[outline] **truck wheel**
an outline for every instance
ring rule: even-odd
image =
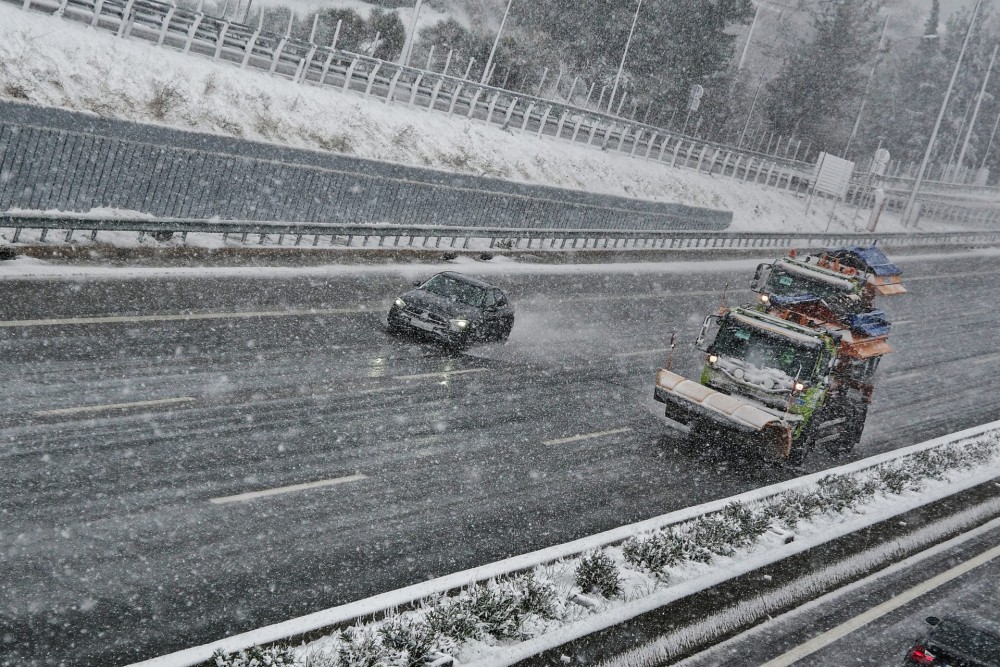
[[[860,441],[866,419],[868,406],[866,402],[862,404],[851,406],[843,411],[845,420],[840,426],[840,433],[837,439],[827,443],[826,450],[835,457],[845,456],[851,453]]]

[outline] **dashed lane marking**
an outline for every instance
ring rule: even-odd
[[[787,667],[801,659],[822,649],[850,633],[863,627],[869,623],[899,608],[925,594],[1000,556],[1000,546],[991,549],[951,569],[925,581],[812,639],[764,664],[762,667]]]
[[[31,414],[36,417],[69,415],[92,412],[99,412],[123,409],[149,407],[154,407],[187,403],[195,401],[194,397],[177,397],[173,398],[97,405],[35,411]]]
[[[542,445],[556,445],[603,437],[633,431],[628,427],[616,429],[577,435],[543,441]]]
[[[254,311],[214,313],[168,314],[124,316],[79,317],[55,319],[18,320],[0,321],[0,328],[71,325],[181,321],[291,317],[318,315],[335,315],[365,313],[370,312],[370,308],[356,307],[352,308],[265,311]]]
[[[452,376],[485,372],[491,369],[487,368],[472,368],[466,369],[446,371],[409,375],[392,376],[392,379],[401,381],[431,378],[447,378]]]
[[[260,498],[325,487],[334,486],[356,481],[367,479],[365,474],[356,474],[348,476],[305,483],[246,493],[209,499],[212,504],[226,504],[247,501]]]
[[[659,354],[664,354],[669,353],[670,349],[668,348],[657,349],[645,350],[621,353],[617,353],[612,356],[615,358],[623,358]]]

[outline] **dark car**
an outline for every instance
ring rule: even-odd
[[[932,616],[927,618],[927,623],[933,627],[908,653],[904,665],[928,665],[936,667],[1000,667],[1000,625],[973,615],[957,614],[940,619]]]
[[[502,290],[480,280],[454,272],[441,272],[396,298],[388,314],[388,326],[391,331],[412,331],[427,335],[451,347],[460,347],[472,341],[507,341],[514,321],[514,309]]]

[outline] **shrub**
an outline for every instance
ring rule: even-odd
[[[596,592],[607,598],[616,597],[621,591],[620,577],[617,566],[609,556],[602,551],[595,551],[581,557],[580,561],[576,570],[576,585],[585,593]]]
[[[13,247],[4,245],[0,245],[0,261],[3,261],[16,259],[17,255],[17,250]]]
[[[686,540],[672,528],[666,531],[658,530],[647,536],[637,536],[626,540],[622,547],[624,557],[626,561],[635,566],[661,576],[666,568],[680,564],[690,551],[689,545],[685,544]]]
[[[287,647],[275,647],[269,648],[253,647],[246,650],[227,654],[219,648],[213,654],[214,663],[216,667],[294,667],[296,663],[291,649]]]
[[[558,609],[557,603],[558,595],[556,588],[552,583],[539,581],[532,572],[512,578],[509,582],[517,592],[519,599],[519,607],[522,613],[535,615],[545,619],[555,619]]]
[[[422,667],[428,656],[432,654],[435,648],[437,637],[427,622],[420,618],[407,615],[394,616],[378,628],[382,636],[382,643],[388,648],[401,654],[401,663],[409,667]]]

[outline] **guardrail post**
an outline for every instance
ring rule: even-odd
[[[360,59],[356,56],[351,62],[345,75],[345,79],[343,84],[342,89],[345,92],[349,90],[350,83],[351,83],[358,63]]]
[[[633,144],[632,149],[630,153],[630,157],[635,157],[635,155],[642,137],[644,133],[644,131],[641,127],[638,132],[635,136],[633,140]]]
[[[419,91],[419,87],[421,82],[424,75],[424,72],[419,72],[414,82],[411,86],[411,93],[408,105],[409,108],[413,108],[415,104],[415,99]]]
[[[90,22],[91,27],[97,26],[101,14],[103,9],[104,0],[96,0],[93,11],[94,13],[91,23]],[[26,0],[26,5],[30,4],[30,0]],[[27,6],[23,8],[27,9]]]
[[[464,86],[464,83],[458,83],[455,88],[450,100],[447,115],[450,118],[453,114],[454,109],[457,103],[458,98]]]
[[[298,83],[302,84],[307,80],[308,74],[312,66],[314,57],[317,50],[317,45],[311,43],[310,47],[304,60],[304,63],[301,74],[297,79]],[[318,18],[318,13],[315,17]]]
[[[659,154],[657,158],[657,162],[663,162],[663,156],[665,152],[669,142],[670,137],[669,135],[665,135],[661,143]]]
[[[623,127],[619,135],[619,143],[616,150],[623,153],[623,147],[625,139],[631,131],[631,127],[627,125],[623,125]]]
[[[49,231],[47,227],[43,228],[40,236],[39,239],[40,242],[44,242],[46,240],[48,231]]]
[[[519,131],[523,134],[530,119],[531,113],[536,105],[536,101],[531,101],[528,105],[526,110],[523,116],[523,120],[522,124]]]
[[[435,109],[436,102],[442,86],[444,81],[443,77],[437,81],[432,90],[431,98],[428,106],[428,110],[431,111]]]
[[[561,135],[567,118],[569,113],[569,110],[564,110],[557,124],[555,135],[555,139],[561,139]]]
[[[541,138],[543,134],[545,126],[552,109],[550,104],[546,109],[540,121],[539,128],[537,135],[536,134],[537,138]]]
[[[506,129],[509,125],[513,112],[519,99],[516,97],[511,99],[512,100],[506,111],[504,119],[502,126],[502,129]]]
[[[364,94],[364,98],[366,99],[369,97],[375,78],[381,67],[383,63],[380,61],[376,63],[376,64],[369,76],[367,80],[366,88]]]
[[[500,96],[500,92],[496,91],[488,106],[486,121],[488,125],[492,123],[492,116]]]
[[[98,228],[97,230],[96,228],[91,231],[90,237],[89,237],[92,242],[96,241],[98,232]]]
[[[477,105],[478,101],[482,94],[484,89],[478,87],[469,104],[469,109],[466,117],[470,119],[472,118]]]
[[[171,6],[166,15],[163,21],[159,37],[156,46],[161,47],[164,42],[166,34],[176,8],[175,6]]]
[[[217,37],[215,55],[214,53],[213,61],[219,61],[227,33],[231,24],[227,20],[222,26]]]
[[[65,235],[64,242],[69,242],[73,235],[74,231],[71,227],[66,233]]]
[[[682,139],[678,136],[677,141],[674,149],[672,159],[670,165],[672,167],[674,167],[678,157],[678,155],[682,145]]]
[[[203,13],[199,12],[195,20],[189,29],[185,46],[183,51],[185,54],[189,53],[192,44],[196,33],[202,22],[204,17]]]
[[[599,125],[599,118],[592,118],[591,121],[591,127],[588,138],[587,143],[588,146],[593,144],[592,143]]]
[[[574,128],[570,140],[571,143],[575,143],[577,139],[580,128],[581,128],[583,119],[578,115],[575,123]]]
[[[741,154],[737,155],[737,159],[734,165],[732,175],[732,179],[735,180],[738,178],[738,172],[743,160],[744,156]],[[728,161],[728,155],[727,158]]]

